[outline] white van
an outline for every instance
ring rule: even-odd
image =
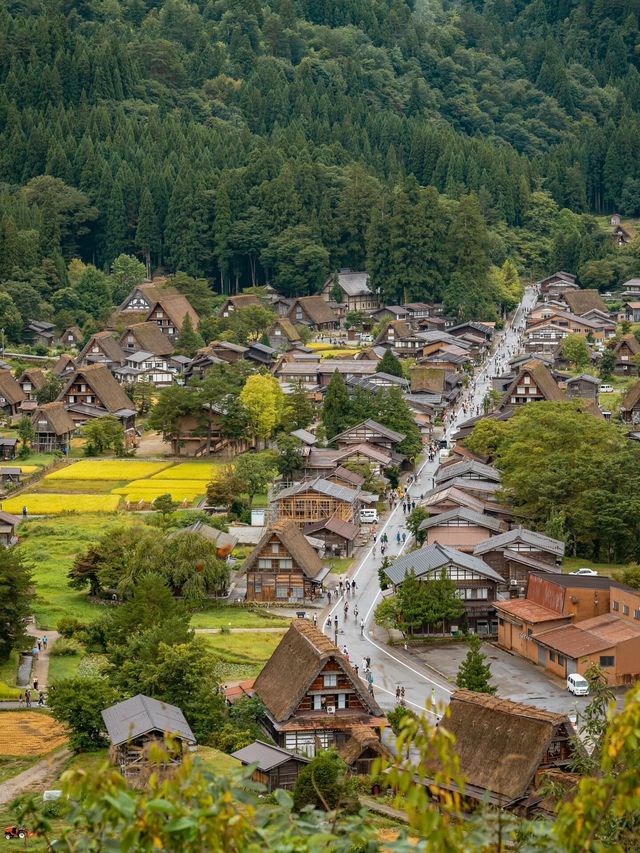
[[[589,685],[586,679],[582,676],[576,673],[567,675],[567,690],[575,695],[589,695]]]
[[[378,513],[377,509],[367,508],[361,508],[359,516],[361,524],[370,524],[378,522]]]

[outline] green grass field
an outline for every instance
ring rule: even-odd
[[[34,608],[38,626],[46,630],[55,629],[59,617],[68,616],[89,620],[96,618],[102,612],[100,607],[89,602],[86,593],[70,589],[67,576],[75,557],[106,532],[122,525],[140,523],[126,515],[109,515],[78,514],[70,516],[60,516],[55,519],[34,519],[21,525],[19,551],[32,566],[37,596]]]
[[[74,677],[77,673],[78,667],[82,658],[81,654],[76,655],[50,656],[49,661],[49,674],[48,676],[49,686],[64,679]]]
[[[219,659],[216,669],[216,676],[222,680],[231,680],[249,678],[257,676],[279,643],[284,633],[284,628],[282,632],[259,634],[255,633],[229,634],[203,635],[206,643]]]
[[[235,628],[281,627],[288,627],[290,619],[279,616],[271,616],[264,611],[232,606],[214,606],[192,614],[191,625],[195,628],[220,628],[224,627]]]
[[[60,480],[52,479],[45,477],[26,491],[25,494],[36,492],[40,494],[85,494],[89,491],[93,494],[111,494],[116,488],[120,488],[126,485],[126,480],[117,481],[101,480],[92,481],[82,480],[72,480],[68,479]]]
[[[195,757],[201,764],[203,768],[217,775],[224,775],[230,770],[238,769],[242,767],[241,762],[227,754],[212,747],[198,746]]]

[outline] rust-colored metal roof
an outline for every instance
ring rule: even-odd
[[[633,639],[640,639],[640,627],[629,620],[617,616],[611,613],[607,613],[575,624],[564,626],[536,636],[536,641],[541,644],[572,658],[576,658],[611,648],[622,642]]]
[[[494,602],[495,609],[531,623],[536,623],[561,619],[571,617],[563,617],[562,613],[545,607],[527,599],[515,599],[508,601],[498,601]]]

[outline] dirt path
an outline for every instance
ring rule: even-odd
[[[38,683],[38,690],[46,690],[48,686],[49,656],[52,647],[60,636],[57,631],[44,631],[37,628],[33,620],[27,628],[27,633],[31,636],[41,640],[46,636],[48,642],[46,648],[43,646],[36,659],[31,674],[31,686],[36,679]],[[37,703],[37,695],[35,695],[35,700]]]
[[[14,777],[0,784],[0,806],[9,803],[23,793],[33,790],[43,791],[58,778],[64,765],[72,753],[66,746]]]

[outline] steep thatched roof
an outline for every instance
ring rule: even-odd
[[[338,752],[347,765],[351,766],[354,762],[358,760],[365,750],[370,749],[374,751],[380,757],[387,759],[391,759],[391,754],[387,748],[380,740],[375,731],[371,727],[361,724],[355,726],[350,729],[350,737],[343,745],[339,747]]]
[[[79,354],[78,359],[81,362],[89,358],[92,348],[97,345],[109,360],[119,365],[123,365],[125,360],[125,356],[118,342],[110,331],[104,331],[93,334]]]
[[[286,317],[279,317],[274,322],[272,328],[279,327],[287,339],[289,343],[300,342],[300,335],[291,320]]]
[[[21,387],[16,380],[10,370],[4,369],[0,371],[0,396],[4,397],[11,405],[15,405],[25,400],[26,396]]]
[[[319,295],[300,297],[295,300],[289,312],[289,318],[295,318],[296,306],[300,306],[304,312],[314,325],[319,325],[332,324],[337,322],[338,318],[335,312],[325,300]]]
[[[120,345],[125,347],[128,336],[133,336],[137,342],[139,351],[148,352],[158,356],[168,355],[173,353],[175,348],[169,337],[163,333],[158,325],[152,322],[145,322],[132,325],[128,327],[120,339]]]
[[[510,399],[516,388],[523,384],[523,377],[528,374],[533,380],[536,386],[540,392],[547,401],[563,401],[566,399],[564,394],[554,379],[552,375],[544,363],[540,361],[533,361],[527,363],[508,387],[502,400],[501,407],[510,405]]]
[[[608,314],[608,310],[606,304],[596,289],[586,289],[582,290],[568,291],[564,294],[564,298],[568,305],[572,313],[579,316],[586,313],[591,310],[598,310]]]
[[[32,414],[32,423],[37,427],[38,422],[44,419],[49,423],[50,431],[59,436],[75,431],[75,423],[68,413],[63,402],[58,401],[40,405]]]
[[[35,389],[38,390],[42,388],[46,383],[46,378],[42,370],[38,368],[29,368],[24,370],[18,381],[21,383],[24,381],[30,382]]]
[[[628,333],[630,334],[623,335],[617,342],[614,347],[614,352],[617,354],[625,343],[633,355],[640,353],[640,344],[633,333]]]
[[[548,711],[485,694],[458,689],[453,695],[450,704],[450,717],[440,724],[456,737],[456,748],[460,761],[460,768],[473,788],[488,792],[494,801],[502,801],[505,805],[524,796],[544,758],[553,736],[561,728],[564,736],[573,733],[573,727],[567,715]]]
[[[161,308],[177,329],[181,330],[185,317],[189,314],[194,329],[198,327],[199,323],[199,316],[193,308],[186,297],[180,293],[173,293],[168,295],[164,295],[155,301],[147,315],[148,321],[157,307]]]
[[[62,354],[58,360],[55,364],[52,369],[53,373],[57,375],[62,375],[69,368],[76,369],[76,364],[72,357],[66,354]]]
[[[334,660],[349,678],[364,707],[371,716],[384,717],[383,713],[374,698],[369,694],[351,666],[336,645],[310,622],[301,619],[294,621],[255,681],[254,690],[276,722],[284,722],[293,716],[314,679],[329,660]]]
[[[627,392],[621,403],[620,408],[621,411],[631,411],[637,406],[640,399],[640,381],[633,384]]]
[[[59,396],[58,400],[64,400],[69,389],[77,380],[82,379],[91,387],[95,395],[106,409],[108,413],[114,414],[122,410],[135,410],[135,406],[104,363],[78,368],[70,378]]]
[[[258,544],[246,560],[243,569],[244,573],[253,569],[266,545],[275,535],[285,550],[300,567],[307,578],[314,580],[323,573],[323,565],[316,551],[309,543],[294,520],[281,520],[266,529]]]

